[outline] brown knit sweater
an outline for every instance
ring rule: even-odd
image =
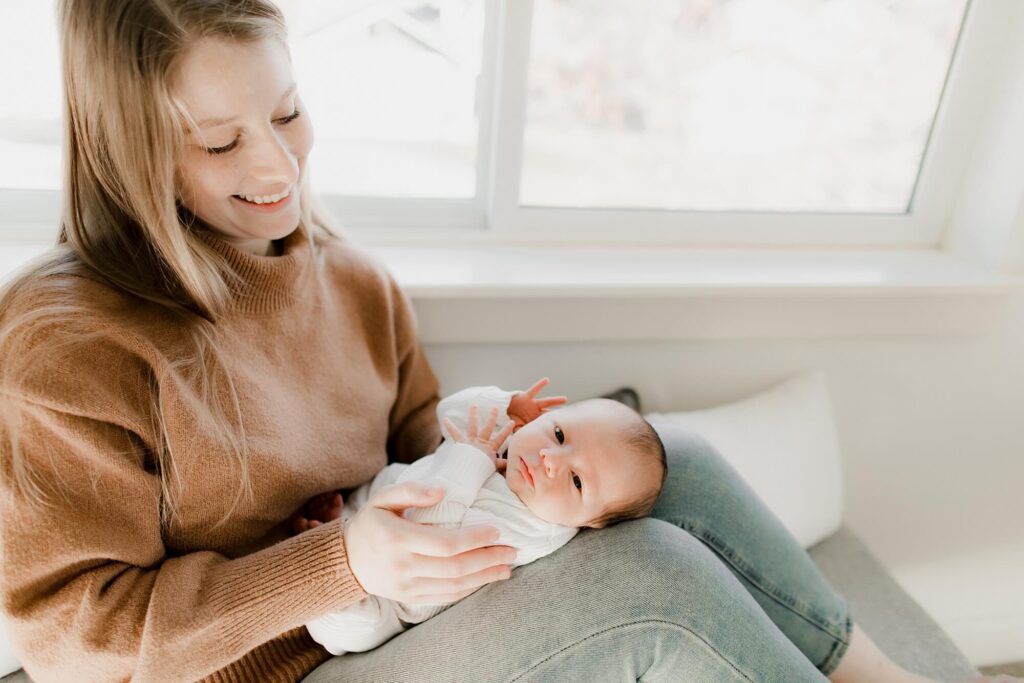
[[[202,237],[243,274],[230,311],[216,322],[217,334],[236,388],[249,449],[253,502],[242,501],[226,525],[214,526],[234,501],[240,474],[230,453],[198,418],[187,382],[171,364],[189,355],[181,328],[155,307],[82,277],[74,295],[92,311],[73,323],[97,334],[79,347],[34,368],[21,390],[0,386],[0,397],[20,413],[19,442],[27,460],[49,481],[62,484],[51,508],[39,512],[9,495],[10,434],[0,434],[4,489],[0,499],[0,590],[11,639],[28,673],[35,681],[296,681],[329,657],[301,625],[366,595],[349,570],[340,521],[289,537],[286,521],[311,497],[323,491],[352,488],[372,478],[388,461],[410,462],[433,450],[440,440],[435,417],[438,384],[417,342],[411,306],[386,271],[364,254],[336,240],[311,255],[307,235],[298,230],[284,240],[282,256],[254,256],[208,234]],[[183,485],[178,523],[160,524],[160,491],[153,454],[157,439],[147,407],[154,378],[167,409],[166,429]],[[35,330],[31,345],[47,344],[54,330]],[[6,313],[34,305],[32,301],[16,301]],[[20,351],[16,348],[0,348],[0,360]]]

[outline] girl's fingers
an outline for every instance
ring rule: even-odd
[[[536,400],[536,405],[538,408],[545,409],[552,406],[558,405],[562,405],[568,402],[567,396],[558,396],[556,397],[549,397]]]
[[[419,604],[443,604],[445,598],[468,591],[472,591],[488,583],[509,578],[511,570],[504,566],[500,565],[455,579],[439,579],[423,578],[417,580],[417,588],[423,592],[413,597],[409,601]],[[440,602],[434,603],[433,600],[441,598]]]
[[[471,576],[489,572],[499,572],[516,558],[516,550],[508,546],[493,546],[465,552],[451,557],[412,556],[410,560],[409,575],[419,581],[443,582],[464,580]],[[461,586],[450,586],[448,591],[463,590],[472,586],[468,584]],[[428,592],[418,590],[414,592]]]
[[[539,380],[526,391],[526,395],[530,398],[535,398],[538,393],[549,383],[549,378],[545,377]]]
[[[446,559],[462,553],[488,547],[495,543],[498,538],[497,529],[487,526],[466,527],[455,529],[447,529],[442,527],[419,524],[400,518],[393,518],[398,525],[397,531],[402,535],[402,543],[407,552],[429,557],[442,558]]]

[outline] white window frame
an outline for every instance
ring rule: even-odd
[[[696,246],[747,245],[778,246],[936,247],[942,240],[971,149],[981,107],[987,99],[987,66],[997,55],[999,42],[986,39],[999,32],[1013,15],[1012,2],[970,0],[909,210],[906,214],[780,212],[727,212],[611,209],[575,209],[522,207],[518,203],[531,18],[534,0],[515,0],[503,3],[502,38],[509,47],[502,52],[497,132],[496,170],[490,217],[495,234],[531,241],[584,241],[594,243],[661,243]]]
[[[730,212],[667,210],[539,208],[518,205],[530,36],[534,0],[483,0],[486,4],[481,75],[478,83],[480,107],[475,198],[461,200],[349,197],[320,194],[320,199],[351,232],[379,244],[458,244],[612,244],[692,246],[850,247],[935,249],[942,245],[985,107],[997,85],[988,77],[990,66],[1002,58],[1007,41],[999,39],[1007,25],[1014,25],[1015,0],[970,0],[908,212],[901,214],[781,212]],[[0,190],[0,240],[17,242],[47,240],[56,233],[60,199],[57,191]]]

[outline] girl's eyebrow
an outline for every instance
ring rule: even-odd
[[[203,127],[224,125],[235,120],[236,117],[208,117],[196,123],[197,127]],[[297,85],[294,81],[285,91],[278,101],[284,100],[293,94],[297,87]]]

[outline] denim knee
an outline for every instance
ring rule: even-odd
[[[516,569],[509,580],[489,584],[433,618],[410,629],[373,651],[334,658],[308,677],[310,681],[518,681],[574,680],[715,683],[725,681],[767,683],[825,680],[778,631],[736,579],[701,542],[673,524],[651,518],[627,522],[599,530],[585,530],[553,554]]]
[[[669,470],[665,485],[652,514],[685,530],[708,546],[741,582],[782,632],[825,674],[830,673],[848,646],[853,622],[846,601],[832,588],[805,550],[728,461],[702,438],[679,427],[665,427],[660,430],[667,451]]]
[[[544,663],[546,674],[580,675],[577,667],[596,650],[611,648],[618,653],[611,667],[624,668],[622,680],[629,680],[630,673],[640,673],[645,681],[685,679],[695,681],[821,681],[825,679],[775,626],[729,569],[701,542],[669,522],[648,518],[624,523],[602,530],[583,530],[572,543],[577,561],[602,563],[598,588],[602,596],[603,628],[593,633],[579,633]]]

